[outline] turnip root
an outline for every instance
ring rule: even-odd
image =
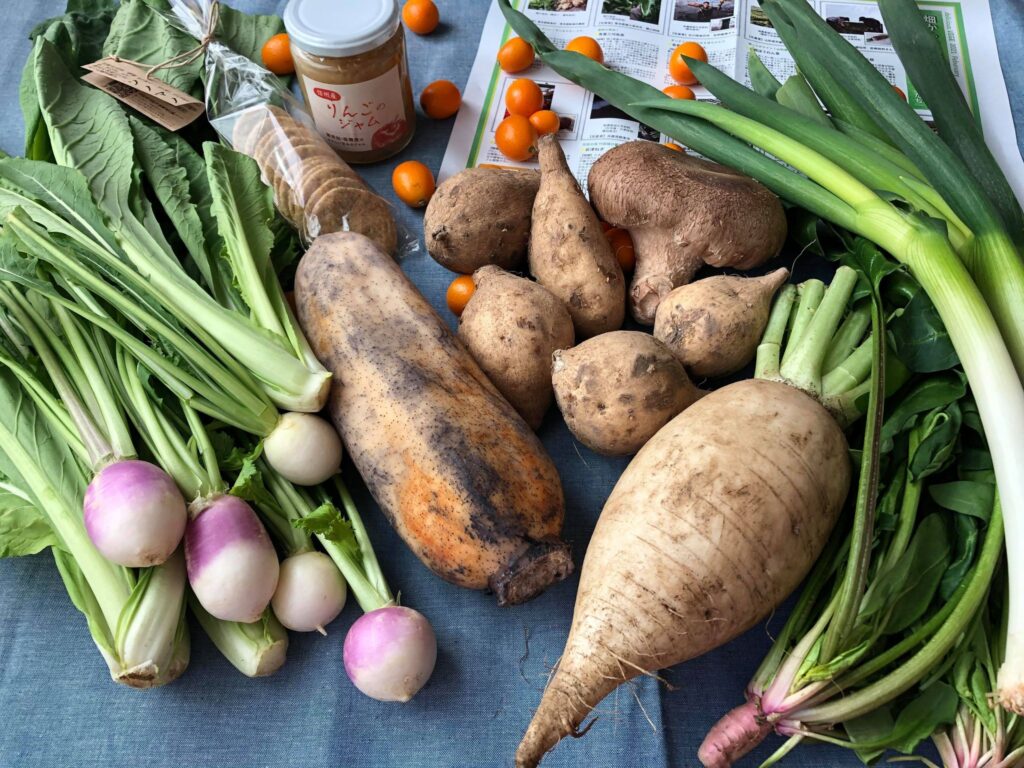
[[[591,203],[604,221],[629,231],[635,248],[636,266],[630,290],[630,308],[637,323],[652,325],[658,305],[676,287],[690,281],[703,264],[745,270],[761,265],[779,252],[786,237],[787,223],[781,203],[773,193],[754,180],[724,166],[669,149],[650,141],[633,141],[611,149],[597,160],[589,172],[588,183]]]
[[[554,350],[570,348],[574,342],[573,322],[564,304],[540,284],[511,274],[495,266],[487,266],[474,272],[476,288],[460,319],[458,334],[491,381],[533,429],[538,429],[552,401],[551,356]]]
[[[362,693],[376,700],[406,702],[411,699],[430,678],[436,661],[437,650],[435,634],[428,620],[415,610],[405,607],[391,605],[365,614],[354,623],[345,640],[343,652],[345,669],[350,679]]]
[[[315,630],[326,635],[325,627],[341,613],[347,599],[347,586],[338,568],[327,554],[316,551],[306,551],[287,558],[281,562],[279,579],[271,603],[274,613],[283,626],[294,631],[307,632]]]
[[[185,553],[189,582],[196,597],[206,611],[216,618],[226,621],[249,623],[256,621],[268,606],[275,591],[279,575],[279,564],[277,555],[266,531],[253,510],[243,499],[228,495],[219,495],[213,499],[194,502],[185,535]]]
[[[565,303],[573,320],[577,337],[584,338],[621,328],[625,314],[625,289],[622,271],[594,212],[569,169],[556,135],[543,136],[538,143],[542,181],[534,203],[529,252],[530,271],[539,282]]]
[[[318,485],[339,471],[343,452],[341,439],[330,423],[315,414],[294,412],[287,412],[282,415],[273,431],[264,440],[263,449],[266,459],[277,472],[292,483],[305,486]]]
[[[662,341],[682,363],[690,374],[696,377],[725,376],[740,370],[752,361],[768,321],[772,298],[788,277],[789,270],[781,268],[763,277],[713,276],[674,289],[659,305],[655,319],[654,336]]]
[[[515,269],[525,261],[529,240],[532,209],[540,182],[538,171],[521,169],[471,168],[460,172],[440,184],[429,202],[424,215],[424,238],[428,252],[441,265],[453,271],[469,274],[486,265],[495,265],[504,269]]]
[[[187,510],[183,496],[171,477],[158,466],[141,460],[119,460],[106,465],[96,473],[85,492],[83,510],[85,527],[93,544],[109,561],[128,567],[147,567],[165,562],[178,547],[184,534],[187,520]]]
[[[608,455],[628,455],[636,452],[671,419],[698,399],[703,393],[691,383],[682,365],[662,343],[647,333],[631,331],[616,331],[589,339],[573,349],[555,352],[552,367],[552,381],[557,401],[567,425],[577,439],[596,452]]]
[[[565,649],[515,757],[518,768],[532,768],[565,735],[578,735],[579,725],[597,703],[624,681],[694,658],[728,641],[763,619],[798,585],[820,553],[839,514],[850,485],[851,472],[847,441],[834,413],[849,411],[839,404],[844,398],[856,401],[866,382],[854,376],[835,378],[825,362],[830,345],[846,346],[848,333],[839,330],[858,279],[853,270],[841,266],[827,291],[786,288],[775,303],[758,354],[758,378],[734,383],[705,396],[670,421],[639,451],[613,490],[598,520],[582,569],[572,625]],[[756,738],[755,728],[738,717],[726,735],[740,743]],[[790,322],[794,309],[811,317],[798,328]],[[860,347],[848,356],[860,357]]]

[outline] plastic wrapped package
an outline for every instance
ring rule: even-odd
[[[205,101],[210,123],[227,144],[257,161],[265,183],[273,190],[276,208],[298,231],[307,244],[319,235],[340,231],[363,233],[391,255],[403,255],[416,248],[416,240],[397,224],[390,204],[377,194],[344,162],[319,134],[309,113],[277,76],[216,40],[208,31],[215,28],[219,9],[216,0],[170,0],[172,23],[194,36],[205,48]]]

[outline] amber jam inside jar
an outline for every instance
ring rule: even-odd
[[[396,0],[291,0],[284,14],[297,74],[308,106],[318,130],[343,159],[350,163],[370,163],[387,159],[405,148],[414,134],[416,116],[406,55],[404,33]]]

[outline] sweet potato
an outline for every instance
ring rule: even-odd
[[[589,339],[573,349],[555,352],[552,367],[552,381],[557,402],[567,425],[577,439],[596,452],[608,455],[628,455],[636,452],[667,422],[704,394],[691,383],[682,365],[667,347],[649,334],[635,331],[615,331]]]
[[[525,261],[530,234],[532,208],[540,182],[538,171],[522,169],[470,168],[456,174],[439,185],[427,206],[424,217],[424,237],[428,252],[441,265],[453,271],[469,274],[486,265],[495,265],[505,269],[515,269]]]
[[[489,378],[532,428],[538,429],[552,400],[551,360],[553,351],[571,347],[574,342],[573,323],[565,305],[542,286],[528,279],[513,275],[495,266],[486,266],[473,273],[476,289],[460,318],[458,334]]]
[[[563,153],[555,135],[549,134],[538,141],[541,172],[541,184],[534,203],[529,252],[530,271],[537,280],[566,304],[573,319],[577,338],[585,338],[621,328],[625,314],[625,285],[622,271],[593,211],[568,168]]]
[[[600,516],[583,564],[571,630],[563,655],[518,750],[515,764],[521,768],[533,767],[564,736],[574,734],[595,705],[622,682],[696,657],[730,640],[764,618],[800,582],[822,549],[847,494],[851,474],[846,440],[838,424],[815,399],[787,385],[772,381],[747,380],[714,391],[681,413],[644,445],[617,483]]]
[[[573,571],[568,546],[560,540],[565,506],[558,473],[532,430],[497,391],[463,345],[404,274],[397,263],[365,237],[347,232],[317,238],[298,266],[295,292],[300,322],[317,357],[336,375],[329,403],[330,415],[371,493],[407,545],[437,575],[462,587],[494,590],[500,605],[526,601]]]

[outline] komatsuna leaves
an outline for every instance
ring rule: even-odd
[[[107,36],[116,8],[111,0],[74,0],[69,3],[64,15],[48,19],[36,26],[29,35],[34,45],[37,38],[47,39],[58,48],[71,69],[101,58],[103,42]],[[35,46],[23,68],[19,89],[19,97],[25,128],[25,157],[30,159],[53,160],[35,84],[34,71]]]
[[[79,169],[85,178],[95,203],[115,225],[133,217],[129,203],[132,187],[135,158],[131,133],[126,115],[112,97],[96,89],[80,84],[54,47],[46,41],[40,41],[35,70],[36,84],[54,155],[59,165]]]
[[[129,122],[135,141],[136,153],[152,190],[189,254],[203,281],[213,291],[220,281],[215,281],[210,253],[219,253],[222,243],[211,208],[212,199],[204,161],[192,147],[177,135],[149,124],[131,115]]]
[[[197,41],[186,32],[173,26],[159,11],[143,0],[124,0],[112,21],[109,34],[103,48],[104,56],[115,56],[150,66],[162,63],[176,56],[182,55],[195,48]],[[161,70],[157,76],[166,83],[194,95],[199,95],[197,88],[202,67],[201,58],[185,65]],[[169,6],[164,5],[169,12]]]
[[[183,23],[170,21],[174,14],[166,0],[124,0],[111,25],[110,35],[104,47],[104,55],[115,55],[152,66],[194,49],[198,42],[197,36],[182,29]],[[260,49],[267,39],[284,30],[280,17],[272,15],[247,14],[222,3],[215,37],[217,41],[233,51],[253,61],[260,61]],[[163,69],[156,75],[166,82],[197,97],[202,97],[201,77],[205,68],[202,57],[185,66]],[[199,23],[189,21],[198,29]]]

